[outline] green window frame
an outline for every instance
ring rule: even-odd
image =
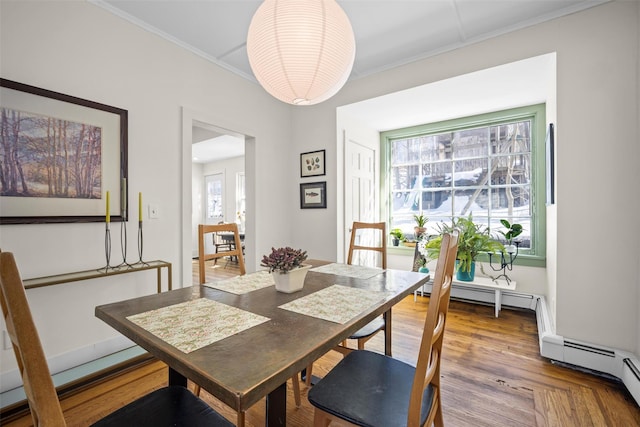
[[[533,105],[388,131],[381,132],[381,210],[389,228],[413,229],[413,214],[423,212],[429,217],[428,233],[436,234],[438,222],[450,222],[452,217],[465,216],[472,212],[467,209],[472,201],[482,200],[480,214],[473,212],[474,220],[489,227],[493,236],[504,229],[498,221],[506,216],[497,208],[493,210],[492,205],[501,205],[506,193],[513,209],[513,196],[522,201],[513,217],[507,218],[512,222],[521,222],[525,228],[524,239],[516,264],[542,267],[546,265],[546,198],[545,150],[546,128],[545,104]],[[502,147],[506,144],[502,139],[506,129],[514,129],[518,126],[529,129],[530,141],[511,145],[507,154]],[[391,249],[391,252],[413,254],[413,248]],[[469,201],[463,209],[456,205],[456,199]],[[507,168],[510,172],[507,180],[505,176]],[[514,174],[514,170],[520,170],[520,175]],[[514,168],[514,161],[520,167]],[[512,167],[504,167],[508,162]]]

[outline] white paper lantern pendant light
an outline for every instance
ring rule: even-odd
[[[355,41],[352,28],[347,16],[335,0],[265,0],[258,9],[252,19],[247,36],[247,51],[250,64],[256,78],[266,91],[279,100],[293,105],[313,105],[324,101],[336,94],[346,82],[352,69],[355,56]]]

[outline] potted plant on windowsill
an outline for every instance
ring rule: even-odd
[[[307,258],[307,252],[300,249],[294,249],[290,247],[283,248],[272,248],[271,254],[263,256],[261,266],[268,268],[274,279],[276,290],[286,293],[290,293],[302,290],[307,272],[312,266],[302,264]]]
[[[513,244],[513,239],[520,235],[523,231],[522,225],[515,223],[511,224],[507,219],[501,219],[500,222],[507,230],[506,232],[500,231],[498,232],[503,235],[506,241],[505,250],[508,254],[512,255],[516,253],[517,249],[516,245]]]
[[[432,259],[437,259],[439,255],[441,242],[443,234],[452,232],[457,229],[459,233],[456,267],[456,279],[462,281],[473,281],[475,272],[475,263],[476,259],[479,254],[489,252],[494,253],[504,251],[504,245],[498,241],[492,238],[487,228],[473,222],[472,215],[468,217],[461,217],[453,220],[451,225],[442,224],[439,228],[440,235],[426,243],[428,257]]]
[[[414,214],[414,219],[416,223],[416,226],[414,227],[415,235],[416,240],[420,240],[420,239],[426,232],[426,228],[425,226],[428,220],[426,216],[425,217],[421,211],[420,214]]]
[[[390,235],[392,236],[392,242],[393,246],[398,246],[400,242],[404,240],[404,235],[401,229],[397,228],[395,228],[390,231]]]

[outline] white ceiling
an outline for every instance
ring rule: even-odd
[[[353,27],[356,43],[356,55],[350,79],[368,75],[479,41],[604,3],[609,0],[339,0]],[[246,53],[246,36],[253,14],[262,1],[252,0],[89,0],[134,23],[206,58],[219,65],[250,80],[255,81]]]
[[[611,0],[337,0],[351,21],[356,41],[356,55],[351,80],[432,56],[486,39],[605,3]],[[247,79],[255,82],[246,53],[246,36],[252,16],[262,1],[255,0],[88,0],[135,24],[203,57],[220,66]],[[346,111],[367,123],[376,123],[376,129],[384,130],[445,119],[447,109],[440,103],[436,111],[425,101],[448,89],[446,100],[456,100],[452,92],[460,93],[460,80],[454,84],[429,85],[424,87],[419,97],[412,96],[413,91],[401,93],[344,107]],[[197,162],[202,163],[243,154],[244,146],[242,139],[217,135],[195,138],[198,129],[194,128],[193,156],[198,158]],[[492,81],[502,83],[495,85],[496,91],[478,95],[485,107],[490,104],[487,97],[494,99],[494,104],[509,107],[511,96],[524,86],[512,80],[504,80],[504,74],[491,73]],[[468,88],[477,85],[478,79],[487,75],[477,74],[466,80]],[[463,105],[470,107],[470,94],[467,90]],[[411,123],[411,119],[420,110],[420,121]],[[404,107],[402,113],[394,104],[395,99]],[[461,103],[450,106],[459,114]],[[530,91],[529,97],[535,98],[534,92]]]

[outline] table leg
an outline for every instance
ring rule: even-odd
[[[496,289],[495,292],[495,316],[496,318],[499,317],[499,313],[501,309],[501,291],[500,289]]]
[[[266,408],[265,419],[267,427],[278,426],[286,426],[286,382],[285,382],[267,395],[266,400]]]
[[[385,333],[384,331],[385,339],[385,355],[392,357],[392,322],[391,309],[390,309],[384,313],[383,316],[385,324]]]
[[[187,378],[173,369],[173,368],[169,367],[168,371],[168,383],[170,386],[173,385],[177,385],[187,387]]]

